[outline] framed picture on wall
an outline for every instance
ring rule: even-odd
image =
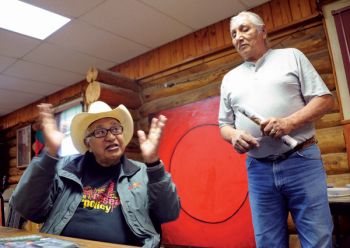
[[[24,168],[28,166],[31,160],[31,149],[32,151],[31,142],[31,125],[28,125],[17,130],[17,167],[20,168]]]

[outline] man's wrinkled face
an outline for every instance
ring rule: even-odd
[[[113,118],[104,118],[96,121],[91,124],[88,128],[85,142],[88,147],[89,151],[93,153],[97,161],[101,166],[108,167],[117,164],[122,156],[125,150],[125,144],[123,136],[121,124],[120,125],[119,121]]]
[[[235,23],[231,28],[231,35],[233,44],[237,51],[242,57],[245,61],[254,61],[258,60],[265,50],[266,44],[265,46],[266,33],[263,27],[259,28],[250,21],[248,17],[243,15],[238,17],[235,22]]]

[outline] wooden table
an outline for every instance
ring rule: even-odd
[[[340,233],[339,226],[339,220],[340,216],[346,216],[350,223],[350,196],[344,196],[342,197],[328,197],[330,208],[333,218],[334,226],[335,242],[334,247],[341,247],[343,240],[348,237],[350,237],[350,233],[345,234],[344,238]]]
[[[73,242],[79,245],[79,247],[90,248],[97,248],[95,247],[102,248],[125,248],[129,247],[130,248],[135,246],[130,246],[117,244],[87,240],[82,239],[72,238],[61,236],[42,233],[32,232],[11,228],[0,226],[0,238],[14,237],[18,236],[31,235],[36,234],[34,235],[39,235],[43,237],[52,237],[64,240],[68,240]]]

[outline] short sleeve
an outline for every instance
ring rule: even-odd
[[[306,103],[310,102],[313,97],[320,96],[330,94],[331,96],[331,93],[325,84],[321,77],[308,59],[301,51],[297,49],[292,49],[296,60],[298,71],[299,80],[300,82],[301,92]]]
[[[225,76],[224,78],[221,86],[220,95],[219,116],[218,117],[219,127],[221,127],[227,125],[234,126],[234,114],[229,98],[229,94],[226,89],[225,84]]]

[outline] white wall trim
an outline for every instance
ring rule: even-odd
[[[333,10],[337,10],[350,5],[349,0],[338,0],[340,1],[333,2],[322,7],[326,25],[326,31],[328,35],[331,53],[332,53],[333,60],[336,77],[338,92],[342,109],[344,120],[350,120],[350,96],[346,78],[344,65],[339,44],[338,37],[334,20],[332,13]]]

